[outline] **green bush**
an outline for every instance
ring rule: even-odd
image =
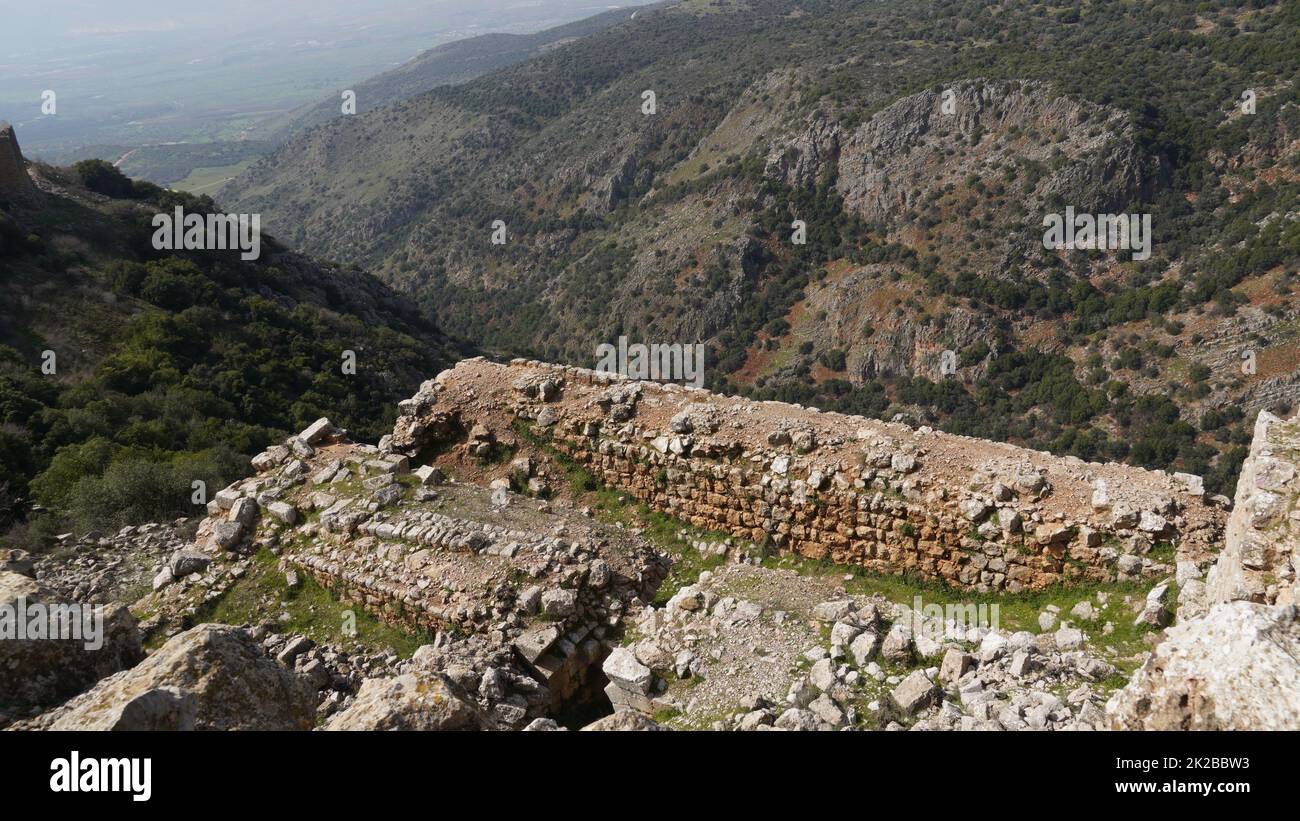
[[[110,163],[101,159],[87,159],[74,164],[73,169],[83,185],[90,190],[114,198],[131,198],[137,196],[132,180]]]

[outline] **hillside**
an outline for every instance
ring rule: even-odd
[[[492,33],[446,43],[425,51],[401,66],[349,86],[356,94],[357,112],[363,112],[408,98],[442,85],[459,84],[538,55],[572,41],[604,30],[633,16],[639,10],[631,8],[612,10],[581,20],[530,34]],[[340,98],[333,96],[301,107],[257,127],[257,133],[274,143],[286,140],[302,131],[340,117]]]
[[[361,436],[376,436],[392,423],[392,400],[461,353],[429,319],[362,270],[311,260],[264,236],[259,259],[244,262],[237,251],[154,251],[151,216],[180,206],[191,212],[212,213],[212,200],[132,182],[98,161],[70,168],[34,166],[33,177],[0,174],[0,280],[7,296],[0,306],[0,482],[0,539],[20,545],[40,546],[42,539],[73,525],[80,531],[192,514],[219,488],[247,473],[247,457],[318,417],[326,407]],[[355,352],[355,373],[343,373],[345,351]],[[201,499],[194,498],[194,481],[206,483]]]
[[[1300,154],[1300,8],[1295,4],[1093,4],[933,2],[689,2],[657,9],[504,70],[313,129],[246,171],[217,195],[229,207],[261,212],[287,243],[365,265],[489,349],[591,366],[596,345],[618,338],[708,343],[708,384],[716,389],[918,422],[1071,454],[1202,473],[1216,492],[1230,492],[1254,411],[1266,406],[1283,412],[1297,399],[1298,319],[1292,293],[1300,246],[1296,207]],[[1129,251],[1046,251],[1042,218],[1068,207],[1078,212],[1150,214],[1151,256],[1137,261]],[[807,222],[807,244],[790,243],[794,219]],[[505,246],[490,243],[494,219],[509,227]],[[1245,88],[1257,94],[1255,114],[1240,111]],[[657,112],[641,113],[645,90],[656,92]],[[958,361],[955,374],[941,370],[946,350]]]

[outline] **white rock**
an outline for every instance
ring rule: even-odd
[[[649,694],[654,675],[650,669],[637,660],[633,652],[622,646],[613,650],[603,663],[602,669],[608,679],[624,689],[643,694]]]

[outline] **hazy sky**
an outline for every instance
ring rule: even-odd
[[[232,137],[260,118],[301,105],[393,68],[440,44],[491,32],[529,33],[587,17],[614,8],[644,5],[648,0],[628,0],[615,4],[591,0],[143,0],[0,0],[0,118],[15,122],[29,144],[55,150],[100,142],[128,144]],[[41,107],[43,93],[57,94],[57,116],[46,116]]]
[[[223,0],[215,3],[185,0],[0,0],[5,25],[0,28],[0,61],[35,54],[45,55],[70,47],[94,47],[109,44],[135,43],[145,47],[158,38],[225,38],[235,34],[286,36],[296,31],[322,33],[413,25],[431,30],[450,25],[473,25],[475,17],[498,26],[509,26],[513,20],[522,26],[562,8],[565,12],[586,7],[593,14],[615,5],[589,0]],[[617,5],[639,5],[638,0],[629,0]]]

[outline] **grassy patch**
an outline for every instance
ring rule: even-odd
[[[912,607],[918,596],[924,605],[975,607],[982,613],[992,614],[997,606],[997,626],[1003,630],[1039,633],[1038,617],[1050,604],[1060,608],[1059,618],[1082,631],[1088,641],[1098,649],[1113,648],[1104,655],[1119,657],[1146,651],[1146,635],[1157,631],[1146,625],[1134,625],[1135,614],[1123,603],[1126,595],[1140,600],[1153,584],[1145,582],[1096,583],[1074,586],[1056,585],[1042,590],[1019,593],[980,593],[958,589],[942,583],[912,576],[867,574],[858,567],[787,554],[764,558],[763,565],[771,568],[793,570],[801,575],[813,577],[833,577],[852,596],[879,595],[892,602]],[[1091,601],[1099,616],[1091,621],[1070,617],[1069,610],[1083,600]],[[1100,605],[1097,593],[1108,594],[1108,604]],[[1114,626],[1113,633],[1103,634],[1103,627],[1108,621]]]
[[[290,620],[278,623],[278,629],[284,632],[305,634],[316,642],[361,648],[371,652],[391,649],[408,659],[418,647],[432,642],[433,637],[425,632],[411,633],[384,624],[358,607],[347,605],[339,601],[303,571],[299,570],[300,584],[291,590],[279,566],[280,558],[264,548],[256,556],[247,574],[235,582],[222,597],[200,608],[196,621],[232,624],[258,624],[287,611]],[[355,615],[356,636],[348,636],[343,633],[344,615],[347,611]]]

